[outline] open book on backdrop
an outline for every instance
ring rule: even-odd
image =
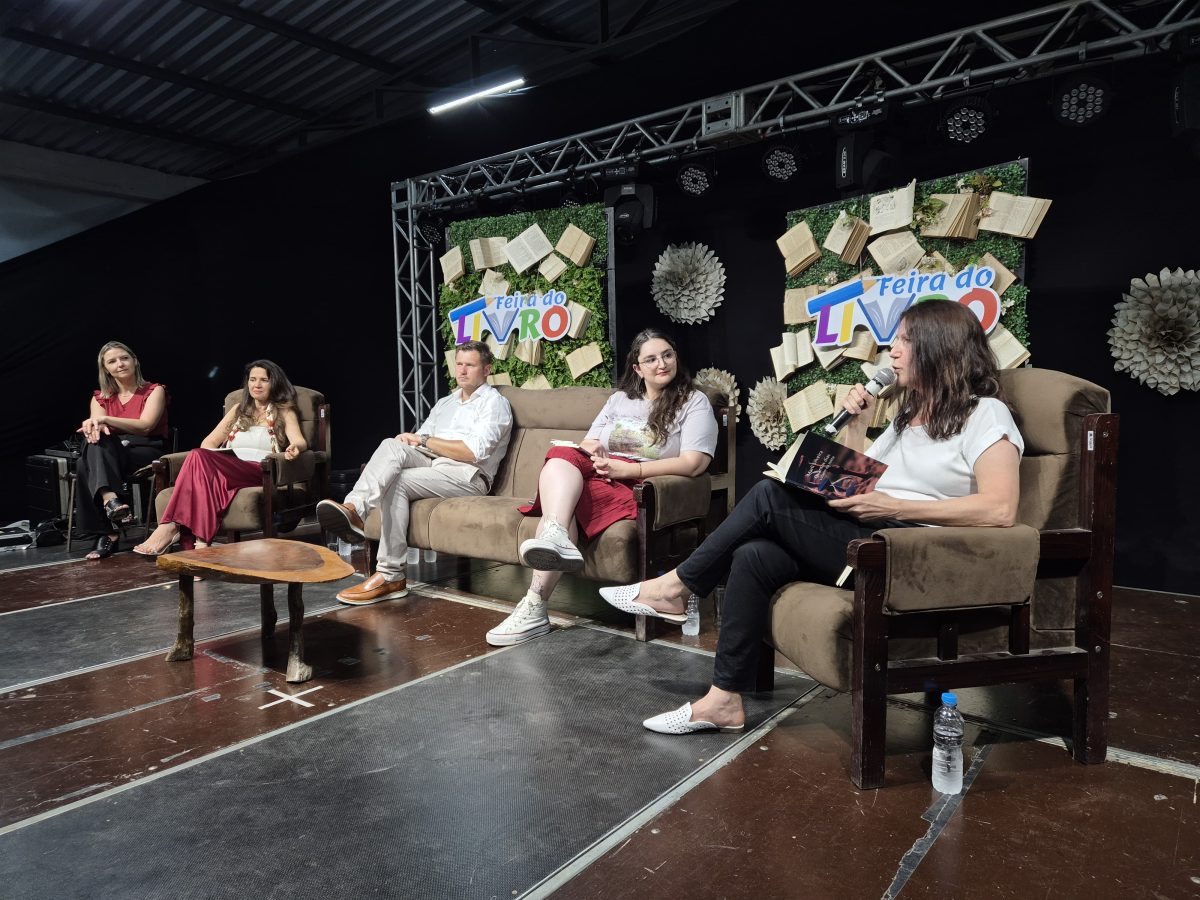
[[[834,441],[814,433],[805,433],[799,437],[777,463],[769,463],[765,475],[784,483],[818,495],[828,500],[848,497],[872,491],[886,469],[886,464]]]

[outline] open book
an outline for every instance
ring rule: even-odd
[[[617,457],[635,462],[642,462],[653,461],[651,458],[617,451],[608,451],[608,456]],[[585,453],[588,452],[581,447],[579,443],[567,440],[551,440],[550,443],[552,447],[564,447],[578,449]]]
[[[807,433],[800,436],[777,463],[768,463],[768,469],[764,474],[781,482],[818,495],[828,500],[848,497],[872,491],[888,465],[815,433]]]

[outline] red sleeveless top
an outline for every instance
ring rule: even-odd
[[[117,395],[103,397],[98,389],[93,392],[93,396],[104,411],[105,415],[121,418],[137,419],[141,417],[146,401],[158,384],[149,382],[138,388],[127,402],[121,403]],[[168,433],[167,411],[164,407],[163,413],[154,429],[149,432],[145,437],[158,438],[165,438]]]

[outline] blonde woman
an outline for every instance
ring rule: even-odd
[[[129,475],[161,455],[167,431],[167,391],[162,385],[144,380],[137,357],[127,344],[111,340],[101,347],[97,358],[99,389],[93,392],[88,416],[78,429],[86,439],[76,469],[75,520],[80,531],[98,535],[95,547],[85,558],[92,560],[108,558],[118,547],[121,527],[133,519],[130,503],[119,492]]]

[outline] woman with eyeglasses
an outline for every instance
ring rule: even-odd
[[[632,487],[645,477],[660,475],[697,476],[707,470],[716,447],[718,431],[710,402],[704,393],[694,388],[689,371],[681,364],[675,342],[661,331],[646,328],[634,338],[619,388],[606,403],[577,447],[553,446],[547,454],[539,479],[538,497],[521,512],[542,517],[535,537],[523,542],[519,550],[522,562],[534,570],[529,590],[511,615],[485,635],[489,645],[504,646],[519,643],[550,631],[546,603],[564,571],[578,571],[584,563],[576,542],[580,533],[590,540],[617,521],[636,518],[637,509]],[[680,615],[671,620],[682,623],[686,616]]]

